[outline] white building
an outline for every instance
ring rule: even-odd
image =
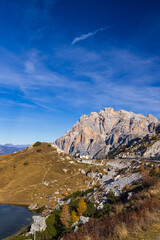
[[[83,151],[81,152],[76,154],[76,157],[79,157],[81,159],[89,159],[90,157],[90,156],[87,151]]]

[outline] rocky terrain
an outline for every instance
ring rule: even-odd
[[[136,158],[155,159],[160,159],[160,125],[158,125],[155,130],[155,133],[153,134],[148,134],[142,139],[137,142],[133,142],[133,144],[129,146],[125,145],[122,146],[122,145],[112,151],[108,156],[108,158],[112,157],[121,158]]]
[[[116,111],[112,108],[106,108],[98,113],[94,112],[88,115],[82,115],[79,121],[66,133],[61,137],[55,141],[56,145],[67,153],[71,154],[73,156],[78,152],[83,150],[87,151],[92,157],[101,158],[106,156],[113,149],[120,145],[132,144],[133,141],[137,141],[141,139],[148,134],[154,133],[156,127],[159,122],[157,118],[156,118],[150,114],[146,117],[141,114],[136,114],[132,112],[128,112],[123,110]]]

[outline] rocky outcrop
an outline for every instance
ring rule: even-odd
[[[41,232],[45,230],[47,226],[46,225],[46,218],[48,217],[35,216],[31,217],[33,218],[33,222],[31,226],[30,232],[26,234],[28,235],[27,236],[31,234],[34,234],[36,232]]]
[[[32,211],[38,210],[39,208],[37,203],[31,203],[28,207],[29,210]]]
[[[141,139],[146,135],[154,132],[156,126],[159,122],[157,118],[156,118],[150,114],[146,117],[141,114],[136,114],[132,112],[128,112],[123,110],[116,111],[112,108],[106,108],[98,113],[93,112],[88,115],[82,115],[79,121],[66,133],[61,137],[54,142],[59,148],[68,153],[72,155],[76,154],[79,151],[88,151],[91,157],[103,157],[109,153],[113,149],[122,144],[126,145],[130,142]]]
[[[115,153],[118,153],[114,156],[117,158],[135,158],[154,159],[160,159],[160,125],[158,125],[156,129],[155,134],[147,134],[144,138],[137,142],[132,142],[134,143],[130,146],[128,147],[126,146],[122,146],[124,147],[120,149],[123,151],[118,151],[118,149],[115,149]]]
[[[152,146],[148,147],[144,154],[143,155],[144,158],[155,158],[160,159],[160,140],[159,140],[155,142]]]

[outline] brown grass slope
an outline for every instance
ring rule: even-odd
[[[0,203],[19,204],[28,205],[32,203],[37,203],[41,206],[46,205],[52,205],[57,202],[58,197],[61,198],[67,194],[71,193],[70,189],[75,192],[78,189],[86,189],[84,182],[87,178],[86,176],[81,174],[80,171],[82,168],[85,169],[88,167],[86,165],[77,163],[72,157],[67,154],[63,152],[58,152],[55,147],[47,143],[39,143],[39,146],[33,145],[26,149],[19,152],[0,156]]]

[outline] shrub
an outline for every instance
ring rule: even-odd
[[[118,155],[123,152],[125,151],[126,146],[125,145],[121,145],[111,151],[108,155],[107,157],[113,159]]]
[[[26,161],[24,163],[25,166],[29,165],[29,163],[30,162]]]
[[[106,173],[103,169],[102,171],[102,175],[106,175]]]
[[[108,203],[106,204],[105,204],[101,211],[102,211],[103,214],[108,211],[112,208],[112,205]]]
[[[37,146],[41,145],[41,142],[37,141],[38,142],[34,143],[33,147],[37,147]]]
[[[51,147],[51,144],[48,144],[48,147]]]
[[[109,203],[114,203],[118,200],[118,196],[117,198],[112,191],[109,191],[108,195],[109,201]]]
[[[149,176],[154,177],[160,177],[160,175],[159,168],[156,167],[155,169],[155,167],[151,169],[149,173]]]
[[[87,208],[87,209],[84,214],[85,216],[89,217],[94,216],[95,212],[96,212],[96,208],[94,207],[94,203],[93,203],[89,201],[86,202]]]
[[[41,149],[37,149],[37,152],[41,152],[42,150]]]
[[[16,165],[14,163],[13,167],[14,171],[16,169]]]
[[[124,191],[128,191],[130,188],[128,184],[126,184],[123,189]]]
[[[79,197],[84,195],[84,191],[79,191],[79,190],[65,197],[64,200],[69,200],[67,199]]]
[[[75,199],[77,200],[72,200],[69,205],[70,211],[70,212],[74,210],[75,211],[76,211],[78,206],[79,200],[80,199]]]
[[[94,191],[94,187],[90,188],[85,191],[82,191],[82,192],[81,196],[85,196],[90,193],[93,193]]]
[[[55,216],[56,215],[52,214],[46,219],[46,223],[47,227],[45,231],[45,235],[48,235],[46,236],[51,238],[56,236],[57,234],[57,232],[55,226]]]

